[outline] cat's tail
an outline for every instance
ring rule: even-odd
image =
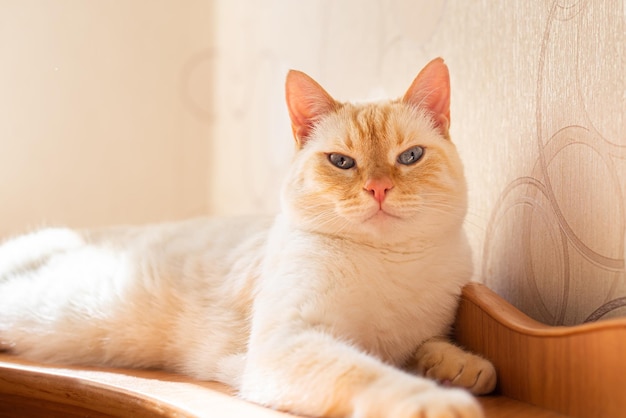
[[[68,229],[62,228],[48,228],[10,239],[0,245],[0,283],[9,279],[37,268],[43,264],[53,255],[76,248],[84,243],[83,238],[77,233]]]

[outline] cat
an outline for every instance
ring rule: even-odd
[[[119,227],[82,231],[51,227],[9,240],[0,247],[0,349],[37,361],[142,368],[160,368],[206,380],[218,380],[234,387],[241,398],[283,411],[317,417],[483,417],[483,413],[473,394],[489,393],[497,382],[494,368],[488,360],[462,350],[447,340],[461,289],[472,275],[471,251],[463,229],[467,203],[466,183],[460,159],[449,135],[450,91],[448,67],[439,57],[425,65],[401,99],[374,103],[357,104],[335,101],[317,82],[302,72],[291,70],[286,79],[286,98],[296,149],[281,195],[281,212],[275,217],[201,219],[149,226]]]

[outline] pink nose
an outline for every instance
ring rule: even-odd
[[[388,191],[393,188],[393,184],[390,178],[385,177],[378,179],[371,179],[367,180],[365,184],[364,189],[373,195],[374,199],[381,204],[384,200]]]

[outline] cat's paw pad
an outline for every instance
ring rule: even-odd
[[[418,351],[418,356],[416,364],[418,373],[422,375],[435,380],[445,385],[450,385],[464,388],[475,394],[485,394],[494,390],[496,383],[496,372],[494,367],[491,362],[473,354],[456,350],[442,350],[440,351],[430,351],[420,354]]]

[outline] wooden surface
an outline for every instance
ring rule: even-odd
[[[0,417],[139,417],[198,417],[231,418],[249,417],[260,418],[278,418],[292,416],[236,399],[227,386],[213,382],[200,382],[186,377],[158,371],[61,367],[31,363],[8,355],[0,355]],[[562,418],[563,416],[540,409],[524,403],[498,396],[480,397],[488,418]]]
[[[199,381],[183,376],[160,371],[52,366],[33,363],[5,354],[0,355],[0,417],[82,416],[99,417],[217,417],[224,418],[239,417],[277,418],[290,416],[233,398],[231,389],[219,383]]]
[[[499,375],[498,395],[479,398],[488,418],[561,418],[565,416],[611,418],[626,417],[626,320],[615,320],[568,328],[551,328],[530,320],[483,286],[472,284],[465,289],[456,324],[456,334],[461,343],[493,360]],[[157,371],[55,366],[31,363],[5,354],[0,354],[0,417],[151,417],[280,418],[288,415],[236,399],[228,387],[214,382],[201,382],[183,376]]]
[[[525,316],[486,287],[474,283],[467,286],[464,290],[455,326],[455,338],[467,348],[488,358],[494,363],[498,376],[497,392],[502,395],[570,416],[584,418],[617,418],[626,417],[626,318],[609,320],[570,327],[550,327],[539,323]]]

